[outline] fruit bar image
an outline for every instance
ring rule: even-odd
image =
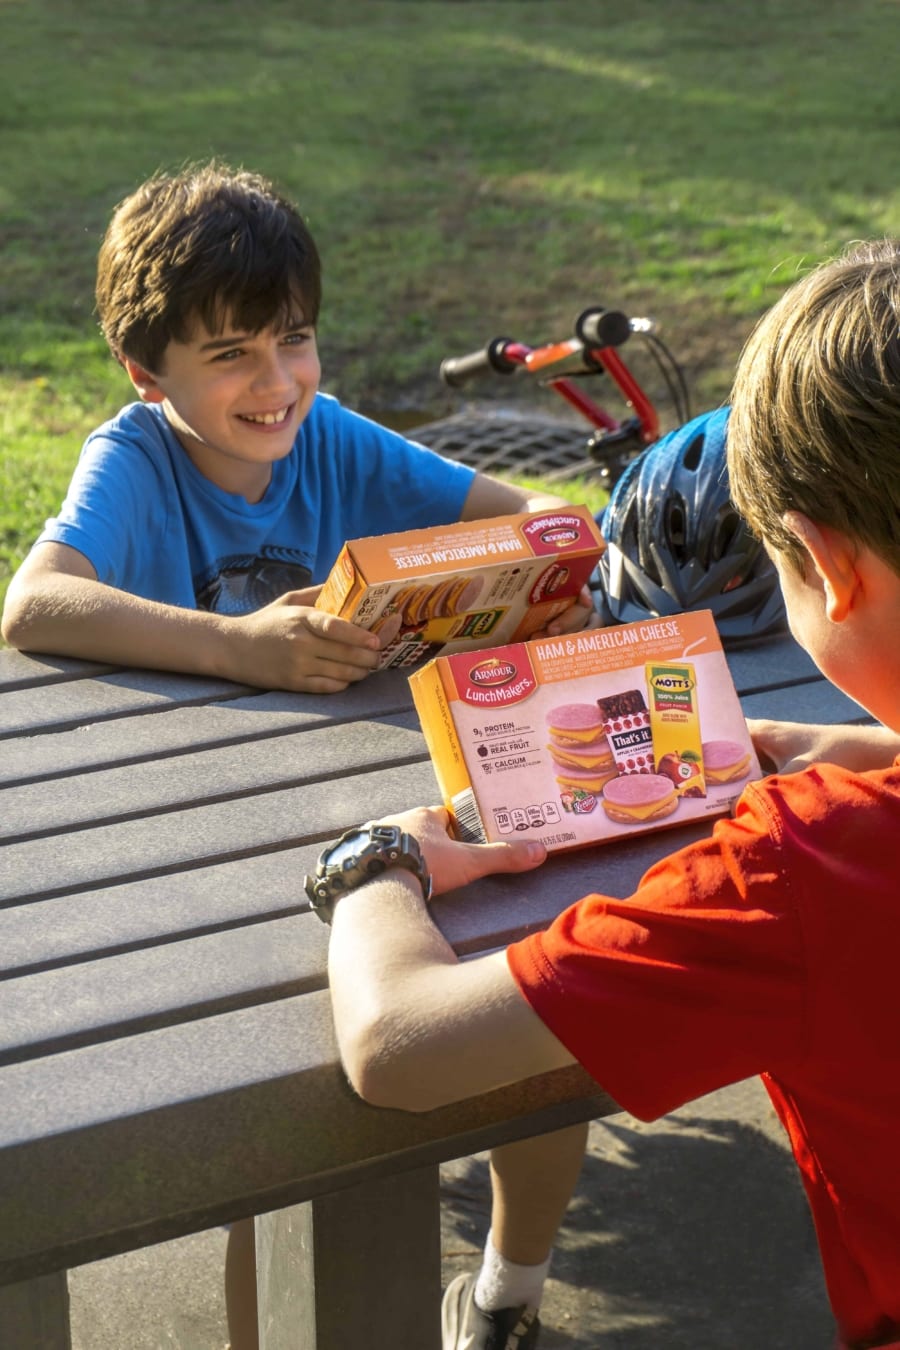
[[[655,765],[649,714],[644,695],[640,689],[632,688],[597,700],[598,710],[614,758],[617,774],[653,774]]]

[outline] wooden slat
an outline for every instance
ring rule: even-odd
[[[40,686],[73,679],[81,679],[113,672],[119,668],[103,663],[85,661],[73,658],[26,654],[7,648],[0,648],[0,694],[4,694],[13,689]]]
[[[281,851],[95,889],[0,909],[0,974],[7,976],[98,958],[105,954],[186,939],[192,936],[296,914],[307,906],[300,880],[314,866],[321,844],[312,843]],[[622,897],[633,890],[633,878],[666,853],[697,835],[690,825],[565,855],[554,855],[539,872],[522,877],[495,876],[480,881],[476,905],[467,891],[440,897],[433,902],[434,916],[450,941],[461,951],[487,950],[521,932],[543,928],[562,907],[591,889]],[[311,915],[301,944],[315,966],[323,972],[328,931]]]
[[[205,705],[200,719],[195,706],[164,705],[150,713],[131,715],[124,729],[118,719],[91,722],[73,729],[52,730],[52,734],[36,735],[23,731],[3,744],[0,754],[0,785],[24,781],[35,781],[113,765],[160,759],[213,746],[247,742],[314,726],[324,726],[376,716],[380,718],[413,707],[407,679],[396,672],[384,672],[331,697],[279,692],[260,693]],[[4,710],[0,699],[0,718]]]
[[[332,784],[327,792],[319,783],[294,788],[76,831],[50,841],[39,838],[0,847],[0,903],[94,888],[131,878],[158,874],[333,837],[363,818],[380,816],[439,799],[430,760],[374,771],[365,776],[365,788]]]
[[[820,678],[814,664],[809,656],[789,634],[780,636],[726,651],[726,657],[735,685],[739,692],[747,692],[754,689]]]
[[[870,714],[836,687],[822,679],[799,686],[790,686],[742,695],[740,702],[746,717],[762,717],[786,721],[820,723],[834,725],[845,723],[859,723],[873,721]]]
[[[150,709],[194,705],[248,691],[245,686],[237,686],[227,682],[164,673],[121,671],[96,679],[79,678],[42,686],[38,689],[14,688],[5,692],[0,700],[0,738],[29,733],[53,731]]]
[[[387,722],[362,721],[302,731],[260,741],[241,742],[183,755],[97,771],[78,777],[77,788],[70,779],[10,786],[3,791],[0,819],[0,843],[136,816],[148,818],[160,812],[210,801],[264,794],[280,786],[352,777],[385,764],[401,764],[428,754],[414,712],[401,712]]]
[[[168,874],[82,892],[74,900],[70,894],[0,909],[0,971],[5,977],[25,970],[51,967],[137,946],[149,946],[207,931],[221,930],[265,918],[294,913],[305,898],[300,889],[301,878],[313,867],[321,845],[313,844],[294,850],[261,855],[187,871],[174,877]]]

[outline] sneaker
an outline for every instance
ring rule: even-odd
[[[442,1350],[532,1350],[537,1344],[540,1327],[537,1308],[526,1305],[490,1312],[483,1312],[474,1302],[475,1274],[457,1276],[447,1288],[442,1301]]]

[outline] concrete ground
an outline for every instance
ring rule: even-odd
[[[712,1094],[649,1126],[624,1115],[593,1123],[581,1181],[559,1239],[542,1311],[541,1350],[830,1350],[832,1329],[813,1233],[799,1181],[780,1126],[759,1083],[752,1081]],[[222,1285],[225,1233],[213,1231],[74,1270],[69,1274],[74,1350],[223,1350],[227,1343]],[[487,1163],[482,1156],[442,1167],[444,1279],[474,1267],[488,1225]]]

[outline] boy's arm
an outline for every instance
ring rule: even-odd
[[[462,510],[461,520],[479,520],[502,515],[552,509],[572,504],[557,495],[536,492],[479,473],[474,478]],[[546,632],[549,637],[597,626],[600,621],[588,589],[584,588],[576,604],[547,626]]]
[[[462,509],[460,519],[466,521],[485,519],[497,516],[549,509],[570,504],[567,500],[556,495],[525,488],[497,479],[479,472],[473,480]]]
[[[856,726],[794,723],[764,719],[748,719],[748,727],[764,768],[781,773],[796,772],[816,762],[834,763],[855,773],[889,767],[900,753],[900,735],[881,725]]]
[[[216,676],[259,687],[311,692],[336,692],[365,677],[378,663],[379,640],[375,635],[312,607],[318,589],[289,593],[254,614],[236,617],[153,602],[98,582],[92,564],[77,550],[58,543],[42,543],[32,550],[9,585],[2,621],[3,638],[18,648],[157,669]]]
[[[394,870],[342,897],[336,907],[329,950],[329,978],[339,1049],[351,1083],[364,1098],[374,1104],[420,1112],[572,1063],[572,1056],[542,1022],[522,996],[508,968],[504,951],[461,963],[431,920],[417,880],[401,870]],[[433,877],[435,893],[455,888],[490,872],[519,872],[536,866],[545,855],[541,847],[522,843],[477,846],[460,843],[447,836],[447,812],[433,807],[391,818],[418,839]]]

